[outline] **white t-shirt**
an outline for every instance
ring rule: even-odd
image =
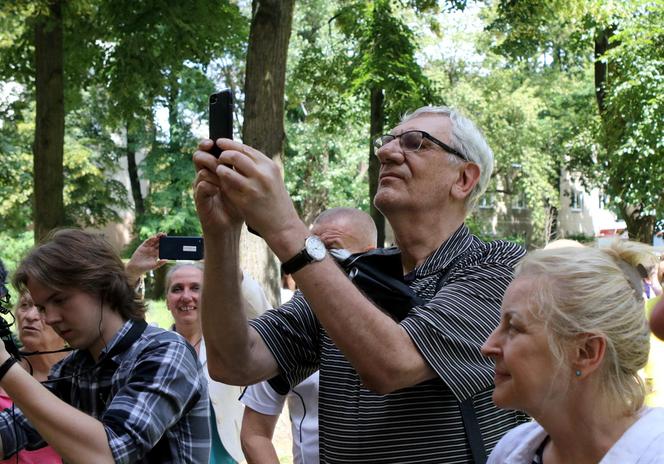
[[[288,401],[292,430],[293,444],[293,464],[319,464],[318,413],[318,391],[319,373],[316,372],[295,387],[286,395],[280,395],[265,381],[248,387],[240,400],[246,406],[262,414],[277,416],[281,413],[284,403]]]
[[[664,464],[664,408],[646,408],[640,415],[638,420],[628,428],[602,459],[599,464]],[[516,427],[506,434],[498,443],[489,457],[487,464],[531,464],[536,451],[548,434],[538,423],[533,421]]]

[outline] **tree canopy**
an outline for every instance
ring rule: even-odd
[[[496,167],[487,196],[507,203],[517,200],[526,202],[528,229],[520,239],[529,244],[545,243],[555,231],[555,216],[559,205],[561,168],[576,172],[587,186],[602,188],[616,214],[627,221],[631,236],[647,241],[664,211],[663,114],[661,85],[664,78],[664,4],[660,1],[581,0],[518,2],[476,2],[421,0],[300,0],[295,6],[285,77],[284,176],[299,213],[308,222],[325,207],[354,206],[370,211],[378,168],[370,143],[373,136],[394,126],[403,114],[425,104],[456,106],[479,123],[495,153]],[[64,133],[62,167],[48,174],[62,177],[63,223],[98,227],[131,214],[136,242],[159,230],[182,235],[200,233],[191,196],[191,153],[207,124],[207,95],[226,86],[236,95],[238,129],[243,123],[245,103],[245,55],[250,45],[251,5],[247,2],[200,0],[178,4],[163,0],[147,4],[129,1],[77,0],[62,3],[62,73]],[[19,237],[35,227],[33,149],[35,142],[38,80],[34,28],[51,14],[46,0],[21,0],[0,5],[0,149],[5,168],[0,174],[0,213],[4,236]],[[479,210],[470,222],[478,233],[516,238],[508,220],[502,229]],[[279,134],[262,134],[267,143]]]

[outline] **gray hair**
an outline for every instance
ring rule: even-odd
[[[192,268],[200,270],[202,273],[204,270],[203,264],[196,262],[192,262],[190,263],[178,263],[169,268],[164,280],[165,286],[165,292],[168,293],[171,282],[172,276],[177,270],[185,268]]]
[[[422,115],[433,114],[449,117],[452,129],[449,142],[451,146],[465,156],[470,161],[478,165],[480,169],[480,178],[465,202],[466,210],[471,211],[488,186],[494,166],[494,156],[492,151],[479,128],[469,119],[457,110],[443,106],[424,106],[411,113],[407,114],[402,118],[401,123]],[[450,153],[450,159],[454,162],[463,162]]]
[[[646,264],[654,258],[650,247],[641,243],[616,241],[609,247],[600,249],[589,247],[566,247],[534,251],[528,254],[516,268],[516,277],[534,278],[534,289],[531,295],[533,314],[543,322],[547,330],[549,347],[562,368],[567,367],[565,353],[577,334],[590,334],[603,338],[606,343],[605,355],[598,372],[600,377],[598,383],[600,390],[598,397],[603,407],[617,414],[634,414],[644,405],[645,387],[637,372],[647,364],[650,342],[650,333],[646,319],[641,285],[636,268],[639,264]]]

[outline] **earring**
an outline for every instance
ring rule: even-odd
[[[576,376],[579,377],[583,374],[582,373],[580,370],[576,370],[575,373]]]

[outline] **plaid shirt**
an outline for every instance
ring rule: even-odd
[[[103,422],[115,463],[200,463],[209,462],[210,436],[207,385],[197,358],[183,338],[177,334],[149,326],[131,346],[104,363],[103,358],[127,333],[135,322],[127,321],[101,354],[100,361],[97,365],[86,350],[77,350],[53,367],[47,385],[52,392],[71,405]],[[11,409],[0,413],[0,431],[5,457],[9,457],[21,449],[37,449],[47,444],[16,407],[13,416]]]

